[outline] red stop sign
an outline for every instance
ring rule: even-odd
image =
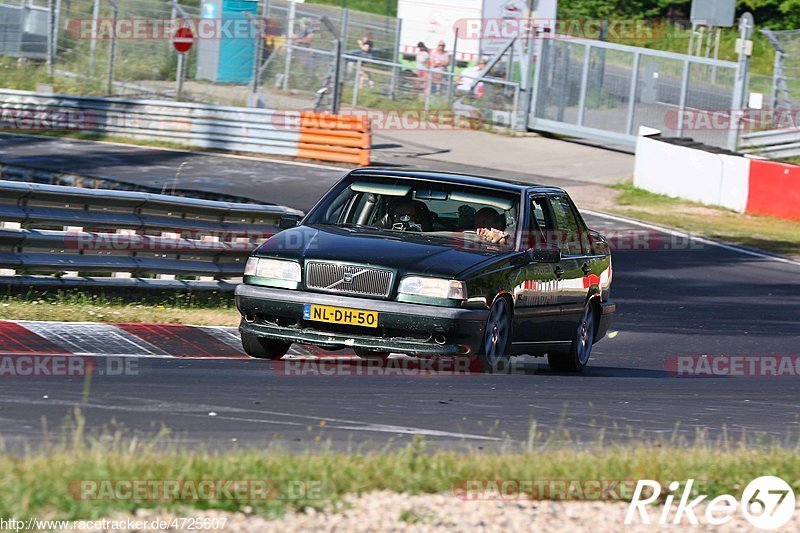
[[[173,46],[179,53],[184,53],[189,51],[193,45],[194,41],[193,33],[189,27],[181,27],[176,30],[172,40]]]

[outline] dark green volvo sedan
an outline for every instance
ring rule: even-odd
[[[242,317],[240,328],[244,350],[253,357],[277,359],[286,354],[293,342],[335,350],[350,348],[361,357],[387,357],[392,353],[422,356],[475,356],[489,372],[506,367],[510,354],[547,355],[550,367],[562,371],[580,371],[587,365],[593,344],[605,335],[616,307],[609,301],[612,273],[610,249],[604,237],[588,228],[566,192],[560,188],[451,173],[370,168],[353,170],[331,189],[301,221],[287,216],[280,224],[285,229],[264,242],[247,262],[243,284],[236,289],[236,302]]]

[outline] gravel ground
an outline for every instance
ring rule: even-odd
[[[467,531],[496,532],[519,531],[560,532],[565,531],[598,533],[624,531],[638,532],[663,531],[706,531],[712,529],[717,533],[756,531],[738,511],[731,521],[721,526],[689,526],[687,521],[676,526],[641,525],[624,526],[624,520],[628,505],[620,502],[492,501],[465,501],[451,495],[410,495],[387,492],[374,492],[347,499],[347,508],[339,511],[319,512],[309,509],[304,512],[287,514],[280,520],[266,520],[260,517],[212,511],[187,511],[184,515],[140,509],[136,514],[136,519],[148,521],[181,517],[227,518],[224,532],[288,532],[293,531],[338,532],[434,532]],[[795,512],[791,521],[778,531],[800,531],[800,512]],[[655,522],[662,508],[651,508],[650,515]],[[131,515],[113,515],[110,520],[127,520]],[[157,529],[123,529],[114,531],[164,531]],[[697,514],[702,522],[705,508],[698,508]],[[111,529],[85,529],[81,531],[111,531]],[[216,531],[213,529],[200,529],[196,531]]]

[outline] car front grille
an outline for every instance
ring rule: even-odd
[[[394,273],[390,270],[352,265],[317,262],[309,262],[306,266],[306,287],[313,290],[336,293],[387,298],[391,292]]]

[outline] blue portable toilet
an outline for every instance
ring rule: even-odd
[[[203,38],[202,32],[198,39],[198,49],[196,78],[223,83],[249,83],[252,79],[257,40],[257,33],[248,22],[247,12],[256,17],[258,10],[258,0],[203,0],[201,4],[201,19],[216,19],[216,34],[211,38]]]

